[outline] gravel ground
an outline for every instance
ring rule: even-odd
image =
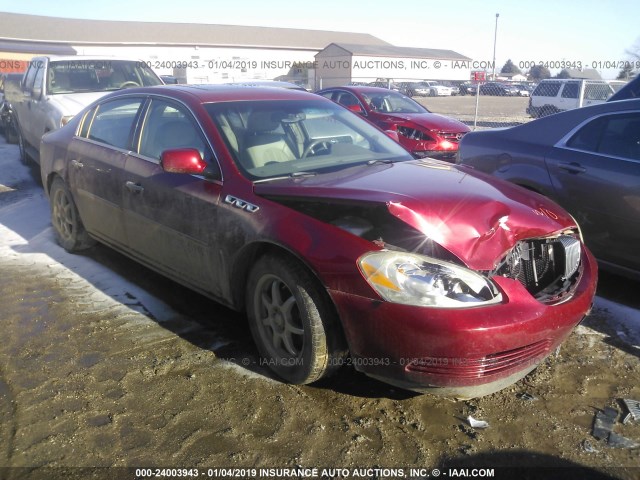
[[[143,268],[101,245],[83,255],[69,255],[54,243],[47,202],[37,181],[38,173],[19,164],[16,146],[4,144],[0,137],[0,313],[2,324],[0,348],[0,468],[0,478],[86,478],[85,472],[54,470],[60,467],[180,467],[189,468],[384,467],[459,468],[512,466],[529,468],[551,479],[540,466],[587,467],[589,471],[562,469],[562,478],[586,478],[607,470],[606,478],[640,479],[639,449],[613,448],[591,436],[594,413],[608,405],[621,409],[618,398],[640,398],[640,319],[636,283],[609,276],[602,279],[597,303],[591,316],[576,329],[559,353],[511,388],[477,400],[455,401],[397,390],[345,368],[332,378],[312,386],[293,386],[278,382],[258,360],[244,318]],[[617,433],[640,443],[640,422],[614,425]],[[466,420],[469,415],[489,423],[487,429],[473,429]],[[112,478],[134,478],[132,474],[112,470]],[[386,476],[375,472],[366,478]]]

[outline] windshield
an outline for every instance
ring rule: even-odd
[[[86,92],[96,92],[117,90],[122,88],[159,85],[163,82],[142,62],[122,60],[69,60],[67,61],[54,61],[49,64],[47,83],[47,91],[51,94],[64,94]]]
[[[389,91],[377,93],[362,93],[361,95],[372,110],[385,113],[430,113],[427,109],[418,103],[407,97],[397,92]]]
[[[206,104],[205,108],[217,126],[240,171],[251,180],[262,180],[287,176],[310,175],[338,170],[358,164],[412,160],[411,155],[384,133],[356,115],[335,104],[324,101],[310,100],[255,101],[227,102]]]

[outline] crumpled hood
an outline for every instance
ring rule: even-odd
[[[492,270],[507,251],[522,239],[547,236],[576,226],[573,218],[560,207],[545,197],[470,169],[428,159],[396,163],[354,167],[334,173],[309,177],[281,179],[254,185],[255,193],[261,196],[336,199],[381,203],[387,204],[390,213],[413,227],[454,254],[470,268],[477,270]]]
[[[66,94],[61,94],[51,95],[49,100],[50,104],[55,105],[63,115],[61,116],[75,115],[88,105],[111,92],[102,91],[104,92],[90,92]]]
[[[411,114],[399,113],[397,114],[389,114],[389,118],[396,121],[399,120],[410,121],[423,128],[430,130],[450,132],[468,132],[470,128],[458,120],[437,114],[431,113],[419,113]]]

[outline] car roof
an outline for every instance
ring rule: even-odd
[[[32,57],[33,59],[40,58],[47,58],[51,61],[66,61],[71,62],[90,61],[94,60],[99,61],[139,61],[139,59],[130,57],[115,56],[101,55],[74,55],[76,56],[68,55],[40,55]]]
[[[486,133],[490,135],[506,135],[510,138],[545,145],[554,145],[568,133],[583,123],[603,114],[632,111],[640,111],[640,99],[633,99],[603,103],[569,110],[534,120],[515,127],[497,130],[486,130],[472,133],[479,135]],[[532,142],[533,138],[537,139]]]
[[[367,86],[341,86],[337,87],[328,87],[319,91],[318,93],[325,91],[338,89],[350,91],[360,93],[380,93],[382,92],[387,93],[395,91],[385,88],[381,87]]]
[[[282,88],[240,85],[218,84],[214,85],[200,84],[180,84],[178,85],[160,85],[151,87],[133,88],[117,91],[115,96],[119,94],[156,94],[185,99],[189,98],[200,103],[227,101],[260,100],[301,100],[306,99],[333,102],[317,95],[302,90]]]
[[[297,90],[305,90],[304,88],[296,84],[289,82],[284,81],[268,80],[254,80],[256,81],[236,82],[230,82],[226,85],[233,85],[253,87],[270,87],[283,88]]]

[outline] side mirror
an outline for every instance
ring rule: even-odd
[[[355,113],[363,115],[365,113],[361,106],[357,104],[353,105],[349,105],[348,104],[347,109]]]
[[[220,173],[217,168],[212,167],[205,162],[197,149],[187,148],[182,149],[172,149],[162,152],[160,160],[160,164],[164,171],[170,173],[177,173],[195,175],[202,175],[209,179],[220,179]]]

